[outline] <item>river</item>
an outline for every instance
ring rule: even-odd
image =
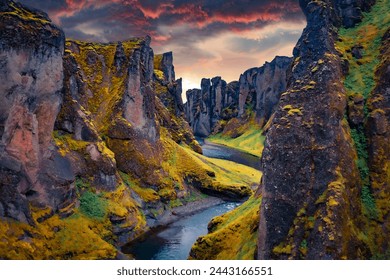
[[[236,149],[221,145],[210,142],[206,140],[199,138],[198,141],[202,146],[203,154],[208,157],[215,158],[224,159],[232,161],[249,166],[258,170],[260,170],[260,161],[259,157],[246,153]]]
[[[154,229],[142,237],[122,247],[122,252],[131,255],[139,260],[183,260],[187,259],[191,248],[199,236],[207,234],[207,226],[209,222],[213,217],[221,215],[235,208],[241,204],[237,202],[225,202],[180,219],[173,223],[167,226]],[[209,157],[227,159],[259,169],[259,158],[240,151],[220,145],[207,142],[207,141],[198,140],[202,146],[203,154]]]

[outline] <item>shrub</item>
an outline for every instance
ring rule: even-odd
[[[103,219],[106,215],[107,211],[107,202],[102,198],[100,196],[89,191],[85,191],[80,198],[80,211],[85,215],[91,218],[99,219]]]

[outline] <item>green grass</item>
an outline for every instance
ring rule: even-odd
[[[264,146],[263,146],[265,138],[262,134],[262,130],[259,129],[254,126],[251,126],[240,136],[236,138],[232,138],[228,136],[226,136],[221,133],[212,136],[207,139],[211,142],[223,145],[234,148],[253,155],[260,157],[262,153]]]
[[[390,19],[389,15],[390,0],[378,0],[376,5],[373,6],[371,12],[367,13],[364,13],[363,21],[355,27],[350,29],[342,28],[339,31],[339,35],[342,41],[337,43],[337,48],[350,63],[349,72],[345,80],[344,84],[347,90],[348,97],[360,93],[366,100],[375,86],[375,69],[379,62],[381,39],[386,31],[390,26]],[[363,59],[355,59],[349,51],[354,45],[359,45],[363,47]]]
[[[98,219],[102,219],[106,216],[107,212],[107,207],[108,205],[106,200],[102,198],[98,195],[88,191],[86,191],[81,195],[80,200],[80,211],[85,215],[91,218]]]
[[[196,243],[193,245],[192,250],[193,254],[199,259],[239,260],[252,260],[254,259],[258,235],[258,226],[260,205],[262,200],[261,197],[257,197],[251,196],[245,203],[233,210],[220,216],[214,217],[212,221],[209,224],[211,230],[207,235],[199,237]]]
[[[353,28],[340,28],[339,33],[341,41],[336,44],[336,47],[349,62],[349,72],[345,79],[344,84],[347,91],[347,95],[351,101],[354,96],[361,94],[364,99],[364,112],[366,119],[369,113],[367,105],[367,99],[376,86],[375,77],[375,71],[380,62],[379,58],[380,54],[381,40],[388,28],[390,28],[390,19],[389,15],[390,0],[378,0],[369,13],[365,13],[362,22]],[[370,185],[368,159],[367,142],[363,124],[351,129],[351,134],[356,150],[358,157],[356,164],[358,168],[362,182],[361,201],[366,214],[369,218],[374,219],[378,216],[378,212],[375,201],[370,190]],[[363,57],[359,59],[354,58],[350,51],[355,46],[359,46],[363,47]]]

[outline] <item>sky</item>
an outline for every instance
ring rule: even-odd
[[[152,39],[151,45],[155,53],[173,51],[176,78],[183,77],[184,100],[186,90],[200,87],[201,78],[211,78],[219,75],[228,82],[239,79],[240,74],[249,68],[262,66],[266,61],[270,62],[276,55],[291,56],[293,48],[298,40],[306,24],[304,16],[299,7],[298,0],[175,0],[52,0],[21,0],[19,2],[46,12],[54,22],[64,30],[67,38],[98,42],[111,42],[124,40],[134,37],[150,35]]]

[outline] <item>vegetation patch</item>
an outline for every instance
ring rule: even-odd
[[[81,195],[80,200],[80,212],[91,218],[98,219],[102,219],[106,216],[107,212],[107,201],[103,198],[97,194],[93,193],[89,191],[86,191]]]
[[[237,149],[255,156],[260,157],[264,148],[264,144],[265,136],[262,135],[262,130],[256,125],[250,125],[245,131],[245,132],[236,138],[233,138],[225,134],[221,133],[215,134],[206,139],[211,142],[223,145]]]
[[[347,29],[341,28],[339,32],[340,39],[335,46],[349,63],[349,72],[345,79],[344,83],[349,99],[352,100],[355,96],[359,95],[363,96],[364,102],[363,110],[366,119],[368,115],[368,111],[367,100],[370,94],[374,89],[376,84],[375,79],[375,71],[379,63],[381,40],[385,32],[390,26],[390,20],[387,14],[384,10],[388,10],[390,4],[390,0],[378,0],[369,13],[364,13],[363,21],[355,27]],[[367,141],[364,130],[364,124],[361,124],[351,129],[351,135],[354,142],[358,157],[356,164],[359,170],[362,182],[361,198],[364,211],[369,218],[374,219],[378,217],[378,212],[375,201],[370,190],[370,185],[368,161]],[[361,52],[361,58],[353,54],[353,48],[358,48]]]
[[[212,259],[227,260],[253,260],[254,258],[257,244],[258,230],[259,212],[261,201],[261,197],[252,196],[243,204],[232,211],[225,214],[214,218],[208,225],[209,230],[209,234],[198,238],[197,242],[193,246],[190,253],[190,259],[204,259],[208,260]]]

